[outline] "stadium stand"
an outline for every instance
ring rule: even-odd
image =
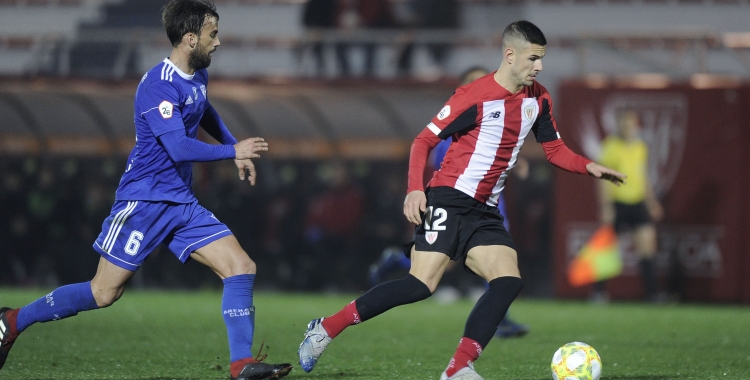
[[[326,42],[347,41],[355,44],[375,43],[379,48],[376,78],[395,79],[397,54],[409,41],[416,46],[414,57],[415,77],[421,79],[435,79],[435,67],[428,57],[425,44],[436,41],[452,43],[453,51],[447,62],[446,74],[455,75],[477,62],[496,61],[502,24],[521,18],[530,19],[543,26],[556,60],[546,75],[557,78],[591,68],[601,73],[664,72],[677,77],[695,71],[745,75],[749,67],[742,55],[722,43],[724,34],[748,31],[746,21],[750,14],[750,3],[746,0],[604,0],[588,1],[566,0],[526,0],[490,1],[464,0],[461,14],[462,27],[458,33],[447,33],[436,30],[390,29],[347,32],[332,31],[318,36]],[[5,0],[0,3],[0,75],[36,74],[116,78],[137,77],[163,56],[168,47],[159,23],[160,2],[144,0]],[[302,50],[310,39],[300,24],[303,0],[219,0],[217,5],[221,14],[222,59],[212,65],[212,74],[227,77],[310,77],[312,62]],[[356,70],[361,70],[362,54],[353,48],[352,60]],[[393,0],[396,8],[404,6],[406,0]],[[327,77],[336,77],[335,68],[329,67]],[[649,44],[631,44],[632,40],[649,40]],[[326,48],[326,57],[333,57],[332,48]]]

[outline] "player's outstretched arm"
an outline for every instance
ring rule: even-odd
[[[404,202],[404,206],[403,211],[408,221],[418,226],[421,222],[421,215],[425,212],[426,208],[426,196],[424,191],[419,190],[415,190],[408,193]]]
[[[242,160],[255,158],[259,158],[261,156],[256,152],[267,151],[268,149],[268,144],[263,138],[257,137],[253,137],[241,141],[234,145],[235,151],[235,160]]]
[[[605,167],[594,162],[590,162],[586,165],[586,169],[591,176],[605,180],[609,181],[618,186],[625,183],[627,176],[624,174],[609,168]]]
[[[163,134],[158,137],[171,159],[176,162],[186,162],[190,161],[197,162],[216,161],[235,157],[235,153],[234,148],[230,145],[212,145],[186,136],[184,130],[174,130]]]
[[[626,175],[596,163],[571,151],[560,138],[555,140],[542,143],[548,161],[561,169],[575,173],[584,174],[588,174],[596,178],[600,178],[611,182],[618,186],[626,181]]]

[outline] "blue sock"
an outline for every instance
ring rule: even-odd
[[[17,328],[20,333],[29,326],[35,323],[52,321],[61,319],[76,315],[78,312],[90,310],[98,308],[91,289],[90,282],[62,286],[43,297],[20,309],[17,320]]]
[[[222,302],[223,317],[227,328],[230,353],[230,363],[237,360],[252,357],[252,347],[254,328],[254,322],[255,310],[253,304],[253,285],[256,274],[244,274],[223,279],[224,287]]]

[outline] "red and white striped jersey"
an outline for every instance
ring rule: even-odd
[[[514,95],[498,84],[491,73],[458,89],[426,128],[441,139],[453,138],[440,168],[429,182],[428,187],[449,186],[461,191],[488,205],[495,206],[510,170],[516,163],[519,152],[529,132],[533,131],[539,144],[560,139],[552,112],[552,102],[548,91],[536,81]]]

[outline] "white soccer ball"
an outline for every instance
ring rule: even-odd
[[[552,376],[554,380],[597,380],[601,377],[602,367],[601,358],[593,347],[585,343],[579,342],[572,342],[566,344],[558,349],[553,356],[551,364]]]

